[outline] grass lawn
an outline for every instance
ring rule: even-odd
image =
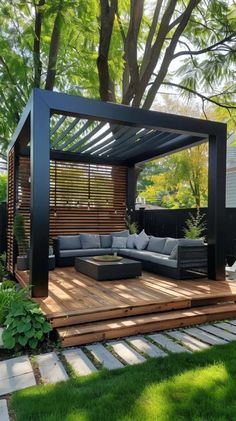
[[[133,420],[144,421],[148,420],[175,421],[236,420],[236,342],[230,344],[216,347],[193,355],[189,354],[172,355],[163,359],[149,359],[146,363],[109,372],[104,370],[86,377],[72,379],[67,382],[48,386],[40,386],[17,392],[13,396],[11,400],[11,407],[15,412],[17,421],[75,421],[79,420],[94,421],[124,421]]]

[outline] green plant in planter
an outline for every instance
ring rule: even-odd
[[[3,325],[5,321],[10,309],[12,304],[26,299],[29,291],[29,289],[25,288],[19,289],[21,290],[16,290],[16,287],[14,283],[14,286],[12,285],[8,283],[13,281],[4,281],[0,286],[0,325]]]
[[[131,220],[131,216],[127,214],[126,215],[125,222],[130,234],[137,234],[138,232],[138,224],[136,222],[132,222]]]
[[[26,236],[24,222],[24,218],[22,214],[18,213],[16,213],[14,219],[13,231],[18,247],[17,268],[19,270],[25,270],[29,269],[29,261],[27,253],[28,246],[28,242]]]
[[[183,231],[184,232],[184,236],[185,238],[194,239],[199,239],[204,237],[204,232],[206,228],[205,217],[205,215],[200,215],[200,212],[198,208],[197,211],[196,216],[192,215],[194,214],[189,214],[189,218],[187,219],[185,224],[186,226]]]
[[[16,240],[18,246],[18,250],[20,254],[25,255],[27,254],[28,243],[26,237],[24,222],[24,216],[21,214],[20,213],[16,213],[14,219],[13,230],[14,236]]]
[[[44,340],[46,335],[52,330],[51,325],[46,321],[45,317],[37,304],[29,300],[25,300],[15,303],[13,303],[7,316],[6,320],[4,324],[6,327],[3,333],[3,343],[6,349],[12,349],[16,347],[24,347],[28,346],[33,349],[37,348],[40,342]]]

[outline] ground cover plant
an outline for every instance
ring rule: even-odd
[[[166,421],[206,421],[227,421],[236,419],[236,361],[235,357],[236,349],[236,342],[226,345],[214,347],[206,351],[193,354],[187,354],[171,355],[163,359],[149,359],[146,363],[136,366],[132,366],[110,372],[104,370],[86,377],[72,379],[67,382],[55,385],[41,386],[16,392],[12,397],[10,405],[16,416],[16,421],[40,421],[66,421],[102,421],[106,420],[113,421],[151,421],[155,420]]]

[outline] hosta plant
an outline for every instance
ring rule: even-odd
[[[3,341],[4,347],[8,349],[12,349],[16,347],[26,347],[28,346],[33,349],[37,348],[40,342],[42,342],[51,330],[52,328],[50,324],[46,321],[45,317],[37,304],[29,300],[24,300],[20,302],[13,303],[11,307],[5,322],[6,327],[3,333]]]

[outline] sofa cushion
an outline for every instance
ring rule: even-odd
[[[137,236],[137,234],[131,234],[128,236],[127,243],[127,248],[132,249],[136,248],[135,247],[135,240]]]
[[[143,229],[140,234],[135,238],[135,246],[137,250],[142,250],[146,248],[149,242],[149,238]]]
[[[81,234],[80,236],[81,244],[83,249],[92,249],[97,248],[97,249],[101,247],[100,236],[96,234]]]
[[[100,240],[102,249],[103,248],[108,248],[112,246],[112,237],[109,233],[108,235],[100,235]]]
[[[125,237],[115,237],[117,236],[113,237],[112,246],[112,248],[122,249],[126,248],[127,242],[127,238]]]
[[[177,261],[169,258],[169,256],[156,253],[145,250],[125,249],[121,249],[123,250],[119,250],[119,255],[143,262],[150,262],[165,266],[177,268]]]
[[[59,252],[59,256],[62,257],[79,257],[94,256],[99,255],[112,254],[113,252],[114,251],[110,249],[112,248],[95,248],[93,249],[86,249],[68,250],[62,250]]]
[[[158,253],[162,253],[163,250],[166,242],[166,238],[157,237],[151,236],[148,244],[147,249],[149,251],[157,252]]]
[[[167,238],[163,249],[162,252],[164,254],[170,255],[174,247],[178,245],[178,239],[171,238]]]
[[[185,246],[189,247],[194,246],[200,246],[204,245],[204,241],[201,239],[196,239],[180,238],[182,239],[178,239],[178,243],[173,249],[170,255],[170,258],[173,259],[177,259],[178,247],[179,246]]]
[[[122,230],[124,231],[114,232],[110,234],[114,237],[128,237],[129,233],[129,231],[127,230]]]
[[[81,247],[80,235],[72,235],[70,236],[58,236],[59,250],[65,250],[80,249]]]

